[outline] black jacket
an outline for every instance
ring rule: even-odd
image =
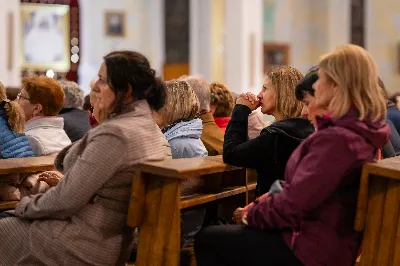
[[[88,131],[92,128],[90,124],[90,120],[88,112],[86,111],[74,108],[65,108],[60,111],[59,116],[64,118],[64,129],[66,133],[72,142],[74,142],[82,138],[86,133]]]
[[[233,165],[243,167],[256,169],[258,174],[257,185],[257,196],[267,192],[274,181],[278,179],[283,180],[286,164],[289,158],[292,153],[304,139],[314,132],[314,128],[309,121],[301,118],[289,118],[276,122],[262,130],[259,136],[252,140],[248,140],[247,132],[248,126],[248,117],[251,111],[247,106],[237,104],[234,108],[231,119],[227,127],[224,138],[223,157],[224,162]]]

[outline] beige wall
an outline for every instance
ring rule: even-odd
[[[321,55],[330,51],[335,47],[349,42],[350,32],[350,0],[264,0],[264,3],[274,6],[274,29],[272,35],[263,39],[280,43],[287,43],[291,46],[290,57],[290,64],[304,72],[317,63]]]
[[[379,74],[384,82],[389,93],[400,91],[400,74],[398,71],[398,65],[400,62],[400,56],[398,53],[398,47],[400,44],[400,0],[367,0],[366,33],[366,48],[372,55],[378,67]]]

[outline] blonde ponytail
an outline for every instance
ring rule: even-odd
[[[24,131],[25,117],[23,111],[18,104],[7,99],[6,92],[5,88],[1,82],[0,84],[0,106],[4,109],[8,124],[12,131],[16,132],[17,133],[23,133]]]

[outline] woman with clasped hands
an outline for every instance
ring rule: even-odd
[[[93,90],[97,98],[94,107],[100,125],[86,133],[83,138],[62,150],[55,159],[55,167],[65,175],[58,184],[44,193],[23,198],[15,210],[14,217],[0,219],[0,265],[124,265],[128,258],[121,255],[130,253],[133,238],[130,229],[126,225],[126,221],[132,180],[135,174],[134,165],[147,160],[162,160],[164,156],[162,137],[152,115],[152,109],[159,110],[165,103],[165,88],[163,82],[155,76],[155,71],[151,69],[148,60],[139,53],[127,51],[116,51],[105,56]]]
[[[301,118],[301,111],[303,106],[303,102],[296,100],[295,89],[297,83],[301,80],[303,76],[299,70],[288,66],[279,66],[271,68],[267,73],[261,92],[256,96],[251,93],[241,94],[237,100],[224,136],[223,157],[224,162],[236,166],[256,169],[258,174],[256,195],[261,195],[267,192],[274,181],[278,179],[283,180],[285,167],[289,158],[292,153],[304,139],[314,132],[314,127],[305,119]],[[261,113],[275,116],[275,122],[262,130],[259,136],[248,141],[248,117],[252,111],[260,107]]]

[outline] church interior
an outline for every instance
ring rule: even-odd
[[[400,0],[0,0],[0,149],[0,265],[117,265],[212,266],[216,265],[361,266],[400,266]]]

